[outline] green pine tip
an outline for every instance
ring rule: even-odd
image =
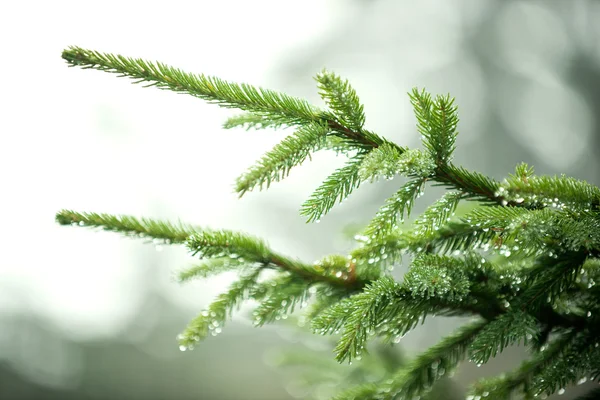
[[[76,46],[71,46],[63,50],[62,54],[62,58],[72,65],[81,65],[90,64],[90,56],[91,56],[90,52],[86,50]]]
[[[70,46],[70,47],[63,50],[62,54],[62,58],[69,62],[76,58],[79,53],[80,55],[80,52],[78,48],[74,46]]]
[[[69,225],[75,222],[78,222],[76,217],[76,213],[72,211],[68,210],[61,210],[56,214],[55,218],[56,222],[62,225]]]

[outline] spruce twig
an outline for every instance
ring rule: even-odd
[[[387,370],[385,379],[375,383],[363,380],[336,398],[343,399],[407,399],[423,395],[466,357],[483,364],[509,346],[520,342],[533,344],[530,358],[509,374],[476,383],[472,398],[503,399],[518,393],[529,397],[543,393],[551,394],[571,383],[600,379],[600,351],[597,340],[600,327],[600,188],[583,181],[563,176],[536,176],[532,167],[522,163],[502,182],[451,163],[457,140],[458,108],[450,95],[436,96],[415,88],[410,94],[424,150],[404,148],[366,129],[364,107],[350,83],[325,69],[315,77],[328,109],[323,110],[291,95],[198,74],[190,74],[163,64],[72,47],[62,52],[69,65],[97,69],[129,77],[140,83],[191,95],[227,108],[238,108],[246,113],[228,118],[223,128],[291,128],[295,130],[238,179],[236,189],[239,194],[280,181],[315,152],[328,149],[346,158],[346,164],[332,173],[302,206],[300,214],[316,222],[366,180],[403,176],[409,180],[384,205],[357,240],[360,245],[347,256],[335,253],[310,264],[274,252],[264,241],[247,234],[129,216],[61,211],[55,217],[60,224],[93,227],[163,243],[184,244],[201,262],[179,273],[180,282],[233,270],[239,274],[235,282],[188,325],[179,340],[184,351],[206,337],[217,334],[245,300],[258,302],[252,315],[256,326],[277,321],[312,302],[304,317],[321,334],[342,333],[335,349],[338,361],[360,360],[371,335],[396,342],[429,316],[476,316],[478,320],[461,328],[396,371]],[[401,226],[427,183],[452,189],[417,218],[412,227]],[[407,253],[411,255],[411,263],[402,283],[394,280],[388,272]],[[458,208],[463,199],[480,203],[466,214]]]

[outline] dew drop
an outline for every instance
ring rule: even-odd
[[[181,350],[182,352],[187,350],[187,347],[183,345],[180,345],[179,348],[180,352]]]
[[[565,389],[564,388],[560,388],[557,393],[560,395],[563,395],[565,393]]]

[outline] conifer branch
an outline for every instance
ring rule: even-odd
[[[532,388],[535,393],[545,393],[549,395],[554,393],[558,390],[581,380],[597,380],[600,376],[600,347],[598,340],[597,332],[585,331],[574,339],[568,348],[564,348],[562,352],[553,358],[549,364],[533,379]]]
[[[222,273],[227,271],[241,268],[244,264],[244,260],[240,261],[238,258],[226,256],[227,257],[222,257],[203,260],[200,264],[190,267],[178,273],[178,278],[179,282],[185,282],[197,278],[205,278]]]
[[[408,182],[397,192],[390,198],[386,200],[385,205],[380,208],[376,215],[365,230],[364,234],[374,240],[378,239],[385,236],[398,227],[398,222],[404,220],[404,215],[409,216],[415,199],[423,194],[423,187],[426,180],[419,177]]]
[[[363,161],[361,168],[360,175],[362,180],[371,180],[372,182],[381,177],[391,180],[398,174],[413,177],[427,178],[431,176],[435,168],[434,160],[429,155],[418,150],[408,150],[401,152],[399,148],[388,143],[385,143],[369,152]]]
[[[371,384],[353,389],[336,396],[336,400],[346,400],[356,399],[355,393],[361,393],[361,399],[368,400],[384,399],[388,400],[397,399],[412,399],[416,396],[428,392],[436,381],[447,375],[465,358],[466,350],[475,337],[486,325],[486,321],[476,321],[459,329],[453,334],[443,339],[437,344],[431,347],[412,361],[408,365],[376,385]]]
[[[344,136],[340,136],[328,135],[323,146],[316,150],[330,150],[336,153],[337,156],[341,154],[350,157],[356,150],[356,143],[350,139]]]
[[[347,80],[344,80],[335,74],[326,70],[322,70],[315,78],[318,83],[321,97],[324,99],[338,120],[345,126],[355,131],[361,131],[365,122],[364,107],[360,102],[356,93]]]
[[[239,262],[256,263],[268,267],[289,272],[312,282],[326,282],[333,285],[346,287],[352,290],[362,287],[365,283],[350,274],[343,274],[333,270],[321,270],[296,260],[293,260],[276,253],[270,249],[264,241],[246,234],[224,230],[218,231],[210,231],[207,230],[190,235],[187,245],[193,255],[202,258],[217,258],[228,256],[235,259]]]
[[[369,180],[374,181],[381,176],[382,178],[392,179],[399,171],[399,161],[402,155],[407,153],[401,153],[398,148],[387,143],[386,143],[369,152],[365,157],[360,167],[360,178],[363,180]]]
[[[334,116],[316,107],[301,99],[268,89],[258,88],[243,83],[239,84],[200,74],[191,74],[159,62],[151,62],[139,59],[84,49],[75,45],[63,51],[62,57],[72,66],[77,66],[86,69],[95,69],[116,74],[120,77],[129,77],[136,83],[148,82],[148,86],[155,86],[159,88],[191,95],[226,108],[236,108],[252,113],[255,117],[244,116],[235,118],[227,123],[227,127],[242,126],[254,127],[303,125],[310,122],[325,123],[334,131],[369,149],[377,147],[385,141],[378,136],[366,130],[356,131],[340,124]],[[259,116],[266,120],[261,122]]]
[[[72,66],[78,66],[86,69],[90,68],[113,73],[133,79],[135,83],[148,82],[151,86],[191,95],[227,108],[236,108],[254,113],[268,118],[276,123],[297,124],[319,121],[321,112],[304,100],[267,89],[257,88],[247,84],[238,84],[201,74],[191,74],[159,62],[154,63],[138,59],[83,49],[78,47],[71,47],[63,52],[63,58]]]
[[[500,233],[491,229],[485,230],[464,222],[449,222],[433,234],[420,236],[416,235],[413,243],[410,243],[410,247],[415,250],[428,248],[431,251],[442,253],[449,253],[457,251],[471,250],[491,243]]]
[[[90,213],[81,213],[69,210],[62,210],[56,214],[56,220],[59,224],[86,227],[102,228],[103,230],[119,232],[129,236],[141,238],[147,238],[159,240],[161,244],[180,244],[185,242],[189,236],[201,229],[180,223],[174,224],[168,222],[143,218],[139,219],[133,216]]]
[[[429,254],[421,254],[414,259],[409,270],[404,276],[404,283],[414,296],[426,299],[436,298],[436,300],[446,300],[449,302],[459,302],[465,299],[469,293],[471,284],[466,275],[462,269],[464,266],[462,261],[455,258]]]
[[[225,129],[242,128],[248,131],[252,129],[278,128],[285,127],[289,127],[282,121],[273,120],[260,114],[247,113],[229,117],[223,124],[223,128]]]
[[[397,373],[392,377],[392,381],[387,388],[386,386],[383,392],[396,393],[396,397],[410,399],[417,394],[429,390],[432,386],[434,382],[450,373],[455,369],[459,362],[465,358],[466,349],[476,336],[486,325],[486,321],[477,321],[460,328],[457,331],[441,340],[439,343],[431,347],[411,362],[408,366]]]
[[[289,175],[291,168],[303,163],[310,153],[324,145],[326,135],[329,130],[327,126],[316,124],[309,124],[300,128],[293,134],[287,137],[270,151],[264,155],[260,161],[248,171],[237,179],[235,191],[239,193],[240,197],[257,186],[262,190],[264,185],[267,189],[273,181],[277,182]]]
[[[598,207],[600,200],[600,189],[584,181],[564,176],[533,176],[533,168],[521,163],[517,168],[516,173],[508,178],[502,188],[519,202],[528,201],[526,202],[538,204],[543,207],[551,206],[561,209],[566,207],[570,208],[574,207],[578,209],[591,210]]]
[[[315,294],[312,300],[312,303],[304,314],[307,321],[313,321],[325,311],[329,308],[343,301],[348,297],[348,291],[342,287],[334,287],[331,285],[313,285]]]
[[[370,332],[375,329],[380,322],[390,315],[386,311],[387,307],[393,298],[397,296],[397,292],[399,288],[399,284],[389,277],[383,277],[378,280],[366,286],[363,292],[354,296],[351,303],[352,307],[350,312],[348,312],[344,324],[344,331],[340,340],[334,351],[336,352],[336,359],[341,362],[347,359],[350,363],[354,357],[355,358],[359,357],[364,350],[364,345]]]
[[[418,129],[422,136],[424,145],[439,166],[447,165],[450,160],[455,147],[455,142],[457,134],[456,128],[458,123],[457,108],[454,104],[454,99],[448,95],[444,96],[438,96],[432,101],[431,95],[424,90],[418,91],[415,87],[409,96],[413,105],[418,124],[417,125]]]
[[[300,214],[308,218],[308,222],[318,222],[325,214],[331,210],[337,201],[342,201],[347,198],[352,191],[360,186],[361,182],[359,176],[360,165],[364,157],[364,153],[359,153],[352,159],[348,161],[344,167],[338,169],[327,178],[320,187],[316,189],[309,199],[303,203]]]
[[[450,290],[440,284],[436,289],[441,296],[425,296],[413,284],[417,279],[406,278],[404,284],[397,283],[390,276],[384,276],[366,286],[362,292],[343,300],[320,313],[313,321],[312,328],[318,334],[334,334],[343,331],[335,351],[339,362],[360,358],[365,348],[365,343],[369,335],[374,332],[391,339],[399,338],[412,329],[419,323],[423,323],[427,314],[434,312],[438,314],[451,316],[456,315],[486,315],[484,310],[492,308],[490,304],[475,305],[463,301],[469,290],[468,284],[460,272],[452,271],[451,275],[455,276],[456,287]],[[459,262],[455,262],[446,266],[450,272]],[[432,256],[429,261],[440,263],[443,261]],[[423,265],[428,261],[422,260]]]
[[[545,303],[552,303],[563,292],[573,285],[578,274],[585,260],[585,254],[569,252],[557,255],[541,257],[537,259],[534,267],[529,271],[529,277],[526,283],[528,287],[519,297],[519,301],[518,306],[524,310],[531,309],[538,309]]]
[[[457,192],[447,192],[441,198],[428,208],[415,220],[414,225],[415,226],[414,233],[420,236],[427,236],[433,234],[448,222],[455,211],[460,201],[463,197],[463,193]]]
[[[464,194],[466,198],[483,202],[499,204],[505,206],[516,206],[520,205],[514,201],[509,201],[499,194],[500,183],[491,178],[476,172],[469,171],[463,168],[450,164],[437,167],[434,180],[443,186],[458,190]]]
[[[474,384],[471,390],[472,395],[467,398],[472,400],[477,396],[485,396],[486,399],[493,400],[504,400],[511,397],[512,394],[518,391],[522,391],[526,394],[531,393],[535,395],[541,394],[541,391],[536,389],[532,386],[534,378],[542,371],[552,364],[554,359],[569,348],[575,335],[574,331],[565,333],[558,339],[549,344],[543,351],[538,352],[529,360],[523,362],[520,367],[513,371],[500,377],[484,379]]]
[[[180,350],[192,349],[199,341],[204,339],[210,334],[216,335],[221,332],[223,326],[227,320],[231,318],[232,311],[238,308],[244,300],[248,299],[251,289],[256,285],[256,281],[262,269],[255,269],[238,280],[231,285],[228,291],[218,296],[216,300],[204,311],[190,322],[187,327],[178,338],[181,346]]]
[[[486,363],[490,357],[495,357],[497,353],[501,351],[508,346],[521,341],[525,344],[539,335],[539,329],[538,322],[535,318],[528,314],[519,310],[512,310],[495,319],[487,325],[472,343],[470,349],[470,354],[471,360],[479,364]]]
[[[269,281],[263,284],[266,288],[266,294],[261,297],[261,302],[257,308],[253,311],[254,322],[255,326],[260,326],[282,318],[286,318],[288,314],[294,311],[298,304],[302,306],[307,302],[309,295],[308,289],[310,283],[296,277],[289,275],[282,278]]]
[[[180,338],[183,351],[210,334],[216,335],[243,301],[259,302],[253,313],[256,326],[283,319],[313,298],[313,303],[303,317],[318,334],[342,333],[335,350],[339,361],[360,359],[371,334],[396,342],[430,315],[483,317],[481,321],[467,325],[414,359],[408,366],[388,374],[379,384],[367,382],[340,395],[339,399],[408,399],[426,394],[434,382],[449,372],[468,354],[477,363],[484,363],[511,344],[533,342],[533,357],[510,374],[476,384],[473,398],[505,399],[519,391],[527,396],[553,393],[557,388],[584,378],[600,378],[599,320],[600,242],[600,189],[583,181],[563,176],[535,176],[533,168],[523,163],[503,182],[452,164],[457,135],[458,111],[451,96],[437,96],[415,89],[410,95],[425,150],[408,149],[391,142],[364,128],[364,108],[350,83],[327,70],[315,77],[328,109],[323,111],[303,100],[282,93],[183,71],[163,64],[71,47],[62,54],[70,65],[116,73],[159,88],[192,95],[227,108],[237,108],[247,113],[228,118],[223,127],[251,129],[295,127],[295,132],[285,138],[236,181],[239,195],[283,179],[315,151],[331,150],[348,158],[346,165],[333,172],[302,206],[301,215],[316,222],[364,181],[403,175],[409,181],[381,208],[362,235],[354,237],[362,244],[349,255],[329,255],[311,265],[275,253],[264,241],[249,235],[225,230],[215,230],[128,216],[60,211],[55,218],[61,224],[94,227],[164,243],[185,244],[201,262],[179,273],[180,282],[236,270],[240,278],[189,325]],[[401,232],[398,224],[408,214],[426,182],[452,189],[417,218],[412,229]],[[384,272],[401,261],[404,253],[409,253],[413,261],[401,284]],[[482,203],[462,218],[452,218],[461,199]],[[270,268],[268,277],[260,273]]]

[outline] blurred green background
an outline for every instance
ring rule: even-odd
[[[368,128],[409,148],[420,145],[407,93],[414,85],[456,97],[461,119],[455,163],[501,179],[520,161],[528,162],[541,174],[567,174],[599,185],[600,113],[600,2],[591,0],[551,1],[463,0],[451,1],[358,0],[141,2],[109,0],[101,2],[7,2],[0,6],[0,34],[3,51],[0,132],[0,191],[4,213],[0,265],[0,399],[289,399],[309,396],[296,372],[275,362],[281,349],[310,350],[329,357],[330,339],[296,334],[289,324],[254,330],[243,309],[218,338],[211,338],[191,352],[180,352],[174,337],[232,279],[230,275],[182,286],[173,281],[173,272],[194,262],[181,248],[159,248],[106,233],[59,227],[54,222],[54,212],[63,208],[180,220],[211,227],[238,229],[266,238],[277,251],[309,261],[330,253],[347,251],[354,245],[348,233],[366,224],[384,200],[396,190],[398,181],[364,185],[318,224],[307,225],[297,213],[301,203],[342,160],[322,153],[265,193],[250,193],[239,201],[231,188],[234,179],[283,136],[282,132],[223,131],[219,125],[231,113],[193,98],[135,86],[100,72],[68,69],[59,56],[63,48],[73,45],[165,62],[178,67],[284,91],[321,105],[312,76],[324,66],[349,79],[365,104]],[[404,355],[414,355],[460,324],[461,320],[434,318],[400,342]],[[513,348],[482,369],[466,362],[454,378],[456,394],[474,379],[513,367],[523,356],[523,349]],[[431,189],[415,208],[416,215],[440,193]],[[565,400],[590,387],[566,388]],[[336,388],[330,385],[311,394],[322,398]]]

